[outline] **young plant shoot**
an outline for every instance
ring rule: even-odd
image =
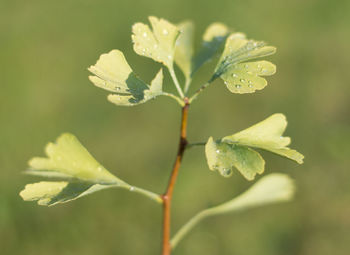
[[[178,149],[173,168],[169,169],[170,175],[168,186],[162,195],[134,186],[119,178],[97,161],[79,141],[74,135],[65,133],[58,137],[55,143],[49,143],[45,149],[46,157],[34,157],[29,162],[29,168],[26,173],[46,178],[51,180],[28,184],[19,194],[25,201],[37,201],[38,205],[50,206],[71,201],[103,189],[116,188],[129,190],[142,195],[160,204],[163,210],[162,255],[170,255],[185,235],[197,224],[205,218],[252,208],[267,204],[288,201],[292,198],[295,190],[293,181],[285,174],[269,174],[261,178],[242,194],[225,203],[209,208],[205,208],[193,217],[171,237],[170,227],[171,217],[171,203],[177,177],[185,151],[190,147],[202,146],[210,171],[216,171],[224,177],[230,177],[236,169],[247,181],[254,181],[257,176],[264,173],[265,161],[258,151],[260,149],[274,153],[301,164],[303,163],[303,155],[288,147],[292,139],[283,136],[287,123],[286,117],[281,113],[277,113],[240,132],[217,139],[212,137],[204,138],[208,142],[189,143],[187,135],[188,112],[191,105],[215,80],[220,79],[231,93],[240,94],[253,93],[264,88],[267,84],[266,76],[273,75],[276,71],[276,66],[270,62],[262,59],[275,53],[277,48],[268,45],[264,42],[247,39],[245,34],[233,31],[222,23],[213,23],[205,30],[199,50],[193,50],[194,27],[192,23],[187,21],[176,25],[165,20],[149,16],[150,25],[136,22],[132,28],[133,49],[138,55],[149,58],[163,65],[150,82],[143,81],[129,65],[122,51],[115,49],[100,56],[96,63],[87,69],[93,74],[89,78],[94,85],[110,92],[106,99],[117,106],[137,106],[159,96],[166,96],[178,103],[182,111]],[[189,90],[193,77],[201,66],[217,56],[219,60],[207,82],[197,87],[194,93],[190,95]],[[169,73],[178,94],[167,92],[163,85],[163,76]],[[185,79],[181,85],[174,70],[175,64],[181,71]]]

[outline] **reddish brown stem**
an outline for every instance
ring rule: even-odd
[[[178,173],[186,146],[187,146],[187,125],[188,113],[189,105],[188,98],[184,99],[185,104],[182,109],[182,113],[180,133],[180,139],[177,153],[176,158],[171,174],[167,188],[166,192],[162,195],[163,203],[163,240],[162,255],[171,255],[170,234],[171,208],[171,202],[174,188]]]

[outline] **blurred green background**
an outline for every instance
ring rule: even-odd
[[[277,172],[289,173],[297,182],[298,192],[295,201],[206,220],[199,226],[179,245],[174,254],[269,255],[350,254],[350,146],[350,28],[350,1],[343,0],[247,1],[218,0],[214,1],[162,0],[143,1],[119,0],[34,1],[1,0],[0,7],[0,92],[0,254],[40,255],[99,254],[160,254],[161,208],[153,202],[126,191],[112,190],[103,191],[67,204],[49,208],[22,201],[18,194],[26,183],[35,182],[38,178],[21,175],[30,157],[43,155],[44,145],[64,132],[72,132],[106,168],[130,183],[160,193],[164,191],[176,152],[180,113],[179,107],[173,100],[163,97],[143,105],[130,108],[117,107],[106,101],[107,92],[93,86],[88,80],[87,67],[95,63],[99,55],[116,48],[123,51],[134,70],[147,82],[153,77],[161,65],[133,53],[130,35],[132,23],[139,21],[146,22],[149,15],[163,17],[175,23],[189,18],[196,24],[196,41],[197,45],[206,26],[215,21],[223,22],[236,30],[247,33],[248,37],[267,41],[278,48],[277,54],[269,59],[279,67],[277,74],[269,78],[269,85],[262,91],[249,95],[234,95],[227,90],[221,81],[216,82],[200,96],[190,109],[189,136],[190,141],[204,141],[209,135],[218,138],[247,127],[278,111],[286,114],[289,122],[286,134],[293,138],[292,148],[296,148],[306,156],[305,164],[301,166],[263,151],[267,164],[266,173]],[[173,208],[173,232],[199,210],[225,201],[240,193],[250,185],[237,173],[227,180],[208,170],[202,148],[193,148],[186,154],[176,187]],[[194,88],[207,78],[215,63],[211,63],[203,68],[195,82]],[[165,88],[170,90],[174,87],[167,78]]]

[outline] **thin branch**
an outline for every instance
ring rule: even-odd
[[[189,101],[190,103],[197,98],[200,93],[211,84],[208,82],[206,83],[199,88],[192,96],[193,97],[190,97]]]
[[[182,108],[185,104],[184,101],[180,98],[171,93],[166,92],[162,92],[162,95],[170,97],[176,100],[181,106]]]
[[[187,146],[187,127],[188,113],[189,105],[188,98],[184,98],[185,105],[182,109],[182,113],[180,133],[180,139],[178,147],[178,150],[172,172],[169,181],[166,191],[162,197],[163,201],[163,240],[162,255],[171,255],[170,234],[170,230],[171,208],[171,204],[173,192],[178,173],[186,146]]]
[[[149,198],[160,204],[164,203],[163,202],[163,200],[161,196],[160,195],[150,191],[134,186],[130,185],[126,183],[120,185],[119,184],[114,187],[118,188],[122,188],[131,191],[129,192],[134,192],[140,194]]]
[[[197,146],[202,146],[206,145],[206,142],[198,142],[194,143],[189,143],[186,148],[187,149]]]
[[[200,222],[204,219],[211,215],[209,210],[203,210],[190,219],[187,223],[180,228],[180,229],[174,236],[171,240],[171,248],[174,249],[177,245],[184,237],[186,235]]]
[[[186,95],[189,89],[192,79],[190,77],[186,77],[185,86],[184,87],[184,91],[185,95]]]
[[[192,96],[191,98],[190,96],[189,103],[190,103],[195,99],[197,98],[199,94],[209,86],[209,85],[218,77],[214,75],[211,79],[200,87]]]
[[[169,71],[173,81],[178,92],[181,98],[184,98],[184,94],[178,81],[173,67],[167,69],[169,70]]]

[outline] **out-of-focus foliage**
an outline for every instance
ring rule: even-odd
[[[237,132],[255,122],[278,111],[287,115],[289,123],[286,135],[293,137],[293,147],[298,148],[307,158],[304,165],[300,166],[269,153],[261,152],[266,161],[266,174],[275,171],[291,174],[298,188],[294,202],[210,219],[204,222],[176,249],[175,254],[309,255],[347,254],[350,249],[349,232],[350,197],[349,180],[350,99],[349,57],[350,23],[349,18],[350,2],[342,0],[336,3],[324,0],[298,1],[182,1],[81,1],[5,1],[1,2],[0,14],[1,42],[0,130],[0,225],[1,253],[18,255],[115,254],[159,254],[161,216],[158,204],[124,191],[103,191],[77,201],[51,209],[39,207],[33,203],[23,203],[18,193],[26,183],[39,180],[21,175],[22,170],[26,169],[27,159],[40,154],[45,143],[65,131],[77,134],[92,154],[108,169],[120,169],[117,176],[129,182],[160,193],[164,190],[173,161],[178,129],[178,105],[162,97],[143,106],[127,109],[110,104],[104,99],[105,92],[91,85],[86,68],[96,61],[101,53],[117,48],[124,52],[133,68],[144,81],[151,81],[161,66],[146,58],[141,58],[134,53],[129,36],[135,20],[146,23],[149,15],[163,17],[175,23],[192,19],[195,25],[195,42],[200,42],[204,29],[214,21],[219,21],[238,31],[244,31],[248,38],[263,38],[267,44],[276,46],[279,50],[270,60],[278,66],[277,74],[269,78],[269,86],[251,95],[230,94],[220,80],[212,84],[193,105],[190,111],[189,134],[190,141],[203,141],[209,136],[220,137]],[[248,183],[237,172],[228,180],[208,170],[202,149],[193,148],[186,154],[176,187],[174,207],[174,226],[180,226],[199,210],[227,201],[247,188]],[[215,68],[217,60],[203,65],[203,71],[199,70],[192,89],[208,79],[209,72]],[[171,88],[170,81],[165,78],[163,87]]]

